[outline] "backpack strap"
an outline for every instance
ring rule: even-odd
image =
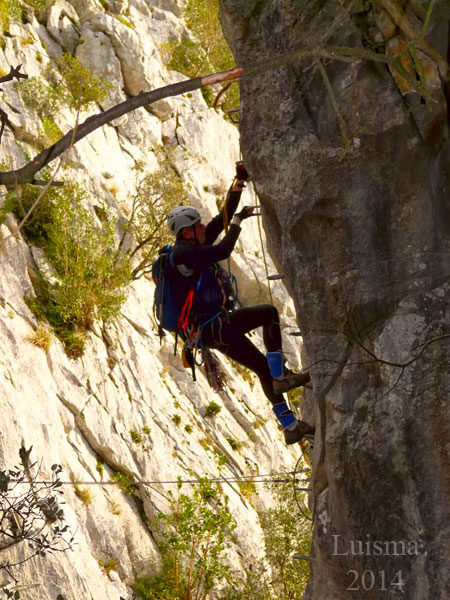
[[[195,287],[190,288],[181,311],[177,324],[177,330],[182,329],[185,333],[189,324],[189,318],[192,307],[194,296],[195,291],[199,291],[198,290],[201,284],[202,276],[202,271]]]
[[[201,282],[202,277],[202,273],[200,271],[200,275],[196,285],[190,288],[183,305],[177,322],[176,329],[175,337],[174,356],[176,355],[177,351],[178,336],[181,331],[185,337],[189,324],[189,319],[194,297],[194,293],[199,289]],[[170,254],[169,261],[171,266],[175,266],[175,264],[172,256]],[[196,381],[195,374],[195,368],[192,364],[192,370],[193,380]]]
[[[181,329],[186,330],[188,325],[190,312],[192,307],[194,294],[194,290],[195,289],[191,288],[187,295],[179,316],[177,323],[177,330]]]
[[[166,334],[162,326],[162,314],[164,303],[164,289],[163,280],[167,266],[167,258],[170,253],[170,250],[166,253],[162,252],[168,247],[164,247],[160,252],[159,259],[160,263],[158,275],[158,284],[160,285],[161,293],[161,298],[159,303],[157,306],[154,302],[154,311],[156,315],[157,319],[158,327],[158,334],[160,341],[160,345],[162,344],[162,340]]]

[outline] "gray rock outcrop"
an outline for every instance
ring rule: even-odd
[[[448,51],[450,3],[437,1],[425,36],[423,32],[429,2],[338,2],[221,0],[221,17],[227,39],[233,47],[237,63],[243,67],[241,128],[242,148],[263,206],[264,224],[273,257],[288,278],[304,340],[304,364],[311,366],[313,393],[304,405],[309,419],[315,419],[317,431],[314,461],[314,492],[311,498],[315,525],[311,582],[306,597],[311,600],[332,600],[396,598],[446,600],[450,594],[450,399],[449,349],[450,345],[450,175]],[[357,52],[343,60],[311,58],[311,49],[321,46],[357,47]],[[403,71],[366,57],[374,51],[391,57],[402,50]],[[292,58],[277,65],[276,58],[289,54]]]

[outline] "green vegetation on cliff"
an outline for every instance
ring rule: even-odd
[[[41,118],[54,118],[58,111],[65,106],[76,110],[88,108],[91,104],[103,101],[112,85],[93,73],[78,59],[66,52],[55,61],[57,69],[48,68],[44,70],[43,77],[31,77],[17,82],[13,84],[27,106],[37,111]]]
[[[194,77],[208,73],[231,69],[236,65],[230,49],[223,35],[218,16],[219,4],[218,0],[189,0],[184,13],[185,20],[192,37],[183,37],[179,43],[170,43],[166,46],[170,53],[171,57],[168,67],[182,73],[188,77]],[[201,90],[204,97],[209,106],[218,104],[220,99],[220,106],[225,110],[231,110],[239,107],[239,89],[238,84],[223,84],[219,95],[214,95],[212,89],[208,87]]]
[[[61,187],[51,186],[44,194],[37,185],[27,185],[10,192],[0,210],[0,225],[11,211],[16,217],[29,244],[42,250],[45,256],[39,263],[33,281],[35,296],[27,298],[27,303],[39,320],[48,322],[64,345],[67,354],[73,359],[83,355],[87,331],[97,320],[106,321],[118,316],[131,282],[149,273],[160,247],[170,241],[168,233],[162,226],[170,209],[186,200],[187,192],[180,177],[172,167],[167,154],[160,153],[160,169],[151,174],[138,168],[136,192],[131,199],[131,208],[123,206],[119,222],[107,205],[98,203],[90,194],[74,181],[66,180]],[[49,169],[41,173],[44,180],[50,177]]]
[[[86,329],[97,319],[108,319],[117,315],[126,294],[126,286],[130,279],[129,262],[124,254],[117,256],[115,241],[115,221],[107,211],[105,219],[100,223],[86,206],[87,193],[73,181],[67,181],[63,187],[51,187],[38,202],[31,217],[23,223],[23,231],[29,243],[44,251],[48,264],[44,277],[42,265],[34,280],[36,297],[28,299],[28,304],[38,317],[50,323],[71,357],[76,358],[82,354]],[[37,201],[40,191],[37,186],[26,185],[21,194],[11,193],[3,212],[11,210],[18,220],[22,221]]]
[[[0,45],[4,44],[4,33],[9,31],[9,27],[12,22],[19,21],[22,19],[23,11],[24,9],[31,10],[37,14],[39,14],[53,4],[54,0],[26,0],[26,2],[22,0],[0,0]]]
[[[191,496],[181,493],[181,482],[177,494],[169,493],[171,511],[167,514],[160,512],[152,524],[162,556],[162,565],[155,574],[138,578],[134,587],[139,600],[180,600],[184,598],[207,599],[210,592],[219,592],[222,600],[289,600],[302,597],[305,590],[309,575],[308,563],[296,561],[292,556],[296,553],[306,555],[310,553],[311,533],[308,522],[293,509],[292,482],[274,482],[268,485],[275,501],[274,507],[259,513],[264,536],[265,554],[264,560],[247,558],[242,572],[238,572],[230,566],[226,551],[227,546],[233,539],[233,532],[236,526],[228,508],[228,499],[219,483],[214,484],[205,479],[200,479]],[[241,482],[245,493],[250,485],[255,489],[254,482]]]

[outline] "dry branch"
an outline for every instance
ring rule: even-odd
[[[54,144],[40,152],[33,160],[17,170],[0,172],[0,185],[12,186],[34,182],[35,174],[53,160],[59,156],[68,148],[70,144],[74,144],[98,128],[138,108],[147,106],[160,100],[186,93],[205,87],[228,81],[234,81],[240,79],[244,74],[244,68],[238,67],[230,70],[186,80],[147,92],[143,92],[105,111],[90,117],[78,126],[75,136],[73,131],[70,131]],[[405,70],[398,55],[390,56],[361,48],[325,45],[312,48],[301,48],[289,53],[268,58],[246,68],[244,76],[249,77],[267,74],[266,72],[298,61],[328,59],[349,62],[365,60],[386,64],[397,70],[422,96],[424,91],[417,81]],[[391,0],[376,0],[381,4],[392,4]],[[432,48],[427,46],[428,54],[438,55]],[[13,73],[17,76],[19,66]]]
[[[426,18],[427,13],[424,7],[420,5],[420,3],[415,0],[409,0],[408,3],[408,7],[415,15],[423,20]]]
[[[244,69],[239,67],[230,70],[186,80],[147,92],[143,92],[101,113],[91,116],[79,126],[75,136],[71,130],[54,144],[40,152],[33,160],[19,169],[0,173],[0,185],[13,186],[34,182],[34,177],[36,173],[64,152],[70,144],[74,144],[98,128],[140,107],[147,106],[162,99],[175,96],[226,81],[234,81],[240,79],[244,73]],[[250,77],[293,62],[301,60],[326,58],[348,62],[365,59],[388,63],[395,63],[395,57],[389,57],[365,50],[353,48],[331,47],[320,47],[318,48],[304,48],[285,55],[264,60],[246,69],[245,74]]]
[[[337,117],[338,122],[343,143],[345,149],[348,149],[350,145],[350,141],[346,129],[346,125],[345,120],[339,107],[334,90],[325,68],[321,60],[316,63],[317,64],[326,88],[330,97],[331,102]]]
[[[22,64],[21,64],[16,67],[15,68],[11,66],[10,67],[10,73],[2,77],[0,77],[0,83],[1,83],[13,80],[15,77],[17,80],[22,79],[27,79],[28,75],[20,73],[20,70],[22,66]]]
[[[18,80],[23,79],[27,79],[28,75],[19,72],[22,66],[21,64],[16,67],[10,66],[10,73],[0,78],[0,83],[11,81],[15,78]],[[9,121],[7,113],[0,108],[0,143],[6,124],[14,133],[14,128],[10,121]]]
[[[30,162],[18,170],[0,173],[0,184],[11,186],[33,182],[35,174],[53,160],[62,154],[70,144],[74,144],[98,128],[136,109],[153,103],[162,99],[175,96],[221,82],[239,79],[243,73],[243,68],[236,68],[231,70],[202,77],[186,80],[147,92],[143,92],[101,113],[91,116],[78,127],[75,135],[70,131],[54,144],[41,152]]]
[[[1,122],[0,129],[0,143],[1,141],[5,126],[8,125],[8,126],[14,133],[14,128],[10,121],[9,121],[7,113],[0,108],[0,124]]]

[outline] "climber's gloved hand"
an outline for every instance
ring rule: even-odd
[[[253,215],[254,211],[256,207],[254,206],[244,206],[241,211],[237,213],[235,213],[235,216],[241,220],[241,221]]]
[[[243,161],[239,161],[237,162],[236,163],[236,178],[237,180],[246,181],[249,177],[248,171],[247,170]]]

